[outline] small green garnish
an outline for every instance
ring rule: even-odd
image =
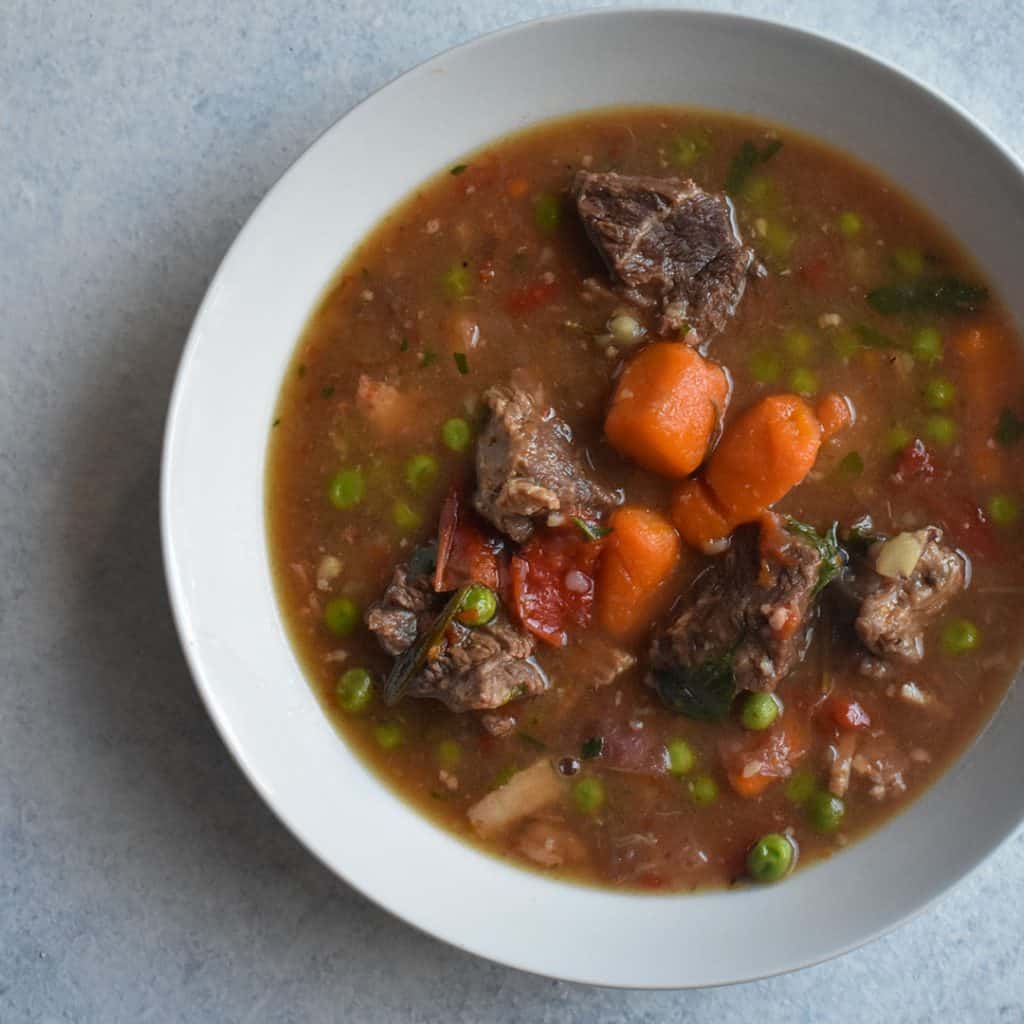
[[[547,746],[543,741],[529,733],[521,730],[516,733],[517,737],[523,745],[529,749],[540,751],[546,750]]]
[[[333,385],[329,385],[321,388],[321,398],[327,399],[333,396],[336,390]]]
[[[857,478],[864,472],[864,462],[858,451],[850,451],[839,463],[837,469],[837,474],[844,480],[849,481]]]
[[[1018,443],[1024,436],[1024,421],[1010,408],[1004,407],[1000,414],[995,433],[995,439],[1000,445],[1007,446]]]
[[[272,424],[272,428],[276,428],[281,423],[281,419],[282,418],[278,417],[273,420]]]
[[[579,517],[573,516],[572,522],[587,541],[596,541],[602,539],[612,533],[612,528],[589,522]]]
[[[451,168],[449,173],[453,176],[457,176],[461,174],[468,169],[469,165],[467,164],[457,164]]]
[[[752,140],[745,140],[731,161],[725,185],[726,192],[733,196],[738,195],[742,190],[754,167],[767,162],[782,148],[783,143],[781,139],[770,139],[760,149]]]
[[[399,348],[400,352],[407,352],[410,346],[409,340],[405,335],[400,339]]]
[[[858,324],[854,326],[854,331],[861,344],[867,347],[882,349],[901,349],[905,346],[890,336],[866,324]]]
[[[587,738],[581,745],[581,759],[592,759],[600,757],[603,752],[605,744],[604,738],[599,736]]]
[[[798,521],[791,517],[786,517],[786,527],[787,531],[806,540],[816,548],[821,560],[818,581],[815,588],[815,593],[820,593],[839,573],[847,562],[847,555],[838,539],[838,523],[833,522],[825,534],[819,534],[811,525]]]
[[[459,373],[466,376],[469,372],[469,366],[466,354],[462,352],[453,352],[453,358]]]
[[[428,349],[421,353],[419,362],[420,368],[425,368],[430,366],[437,362],[438,356],[436,352]]]
[[[988,296],[987,289],[953,278],[947,278],[917,283],[881,286],[868,293],[867,301],[877,312],[888,315],[924,311],[954,313],[973,312],[981,308]]]

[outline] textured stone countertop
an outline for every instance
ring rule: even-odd
[[[499,25],[585,4],[508,0],[429,4],[423,0],[130,0],[3,0],[0,20],[0,1021],[193,1022],[560,1022],[821,1022],[1024,1022],[1024,834],[1020,833],[943,900],[894,934],[832,963],[762,983],[685,993],[617,992],[552,982],[486,963],[433,940],[374,907],[316,862],[266,809],[227,754],[197,698],[171,625],[157,540],[157,481],[163,420],[173,375],[192,316],[226,247],[264,192],[315,136],[369,92],[427,56]],[[821,30],[879,53],[953,96],[1019,152],[1024,152],[1024,13],[1019,2],[763,0],[719,5]]]

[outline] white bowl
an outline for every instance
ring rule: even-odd
[[[934,788],[890,824],[837,857],[808,868],[777,888],[683,896],[621,894],[552,881],[479,852],[427,822],[378,781],[349,750],[322,713],[289,645],[271,585],[264,517],[264,456],[275,400],[292,349],[322,290],[363,235],[419,182],[481,144],[532,122],[582,109],[626,103],[696,105],[743,112],[789,125],[834,143],[879,168],[936,213],[973,253],[1021,323],[1018,244],[1024,233],[1024,178],[1020,164],[966,114],[894,69],[851,49],[807,33],[740,17],[679,11],[587,13],[528,24],[489,36],[436,58],[387,86],[333,126],[289,170],[253,214],[219,269],[193,326],[179,371],[167,423],[162,485],[163,541],[170,593],[184,649],[208,709],[240,766],[284,823],[330,868],[382,906],[446,941],[505,964],[561,978],[618,986],[680,987],[725,983],[777,973],[826,959],[878,935],[924,906],[985,857],[1024,818],[1024,702],[1015,688],[982,738]]]

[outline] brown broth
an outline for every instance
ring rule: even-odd
[[[919,487],[893,487],[892,431],[928,436],[938,429],[921,396],[930,378],[948,378],[958,391],[948,415],[962,436],[968,418],[978,414],[964,402],[965,369],[953,340],[974,323],[1017,340],[1009,319],[993,301],[982,314],[881,317],[867,308],[865,290],[917,269],[979,280],[978,270],[940,225],[889,183],[851,157],[791,131],[703,110],[626,108],[595,112],[529,129],[465,158],[466,170],[441,173],[401,203],[354,251],[309,321],[283,385],[270,441],[266,496],[271,558],[282,612],[309,681],[344,738],[391,788],[440,825],[472,841],[465,811],[499,780],[542,756],[577,755],[589,735],[639,725],[652,743],[685,737],[699,755],[695,773],[715,779],[719,796],[708,806],[695,802],[684,778],[602,772],[597,760],[582,769],[603,779],[607,800],[595,816],[566,807],[555,814],[587,848],[585,863],[556,873],[592,884],[676,890],[730,883],[742,874],[746,849],[762,833],[792,828],[804,864],[858,838],[922,793],[978,733],[1005,691],[1020,659],[1024,575],[1020,524],[984,526],[992,551],[972,561],[972,581],[941,619],[970,618],[982,632],[978,650],[954,658],[942,650],[939,622],[926,636],[926,659],[881,681],[857,674],[854,648],[838,628],[819,627],[808,657],[778,689],[783,702],[800,706],[830,677],[868,709],[874,722],[912,757],[906,792],[880,801],[852,786],[839,832],[819,836],[780,783],[753,800],[732,793],[718,760],[720,742],[743,734],[737,723],[703,724],[668,712],[642,683],[642,666],[601,690],[587,685],[586,634],[571,647],[537,654],[554,683],[550,692],[517,707],[518,731],[500,740],[484,734],[474,714],[455,715],[436,702],[407,700],[389,709],[377,701],[357,717],[340,711],[332,694],[341,671],[357,664],[381,678],[391,663],[361,625],[350,637],[338,638],[322,622],[325,602],[343,594],[364,610],[384,589],[394,565],[434,533],[445,485],[472,474],[472,455],[452,453],[439,441],[442,424],[452,416],[472,419],[480,392],[525,365],[540,377],[604,482],[623,489],[630,503],[666,510],[673,485],[621,458],[600,438],[603,410],[620,360],[593,342],[619,300],[583,301],[582,281],[603,271],[565,201],[559,226],[545,233],[534,221],[535,200],[542,194],[563,195],[577,168],[689,177],[717,192],[742,141],[778,134],[785,145],[755,170],[735,204],[738,224],[771,273],[748,290],[736,316],[708,352],[731,371],[735,388],[727,421],[766,393],[795,389],[801,373],[813,374],[818,394],[841,390],[858,411],[855,427],[823,449],[811,475],[778,509],[820,526],[870,513],[883,533],[953,522],[997,495],[1021,495],[1024,446],[1001,448],[999,484],[982,484],[961,440],[932,448],[954,475],[941,509]],[[353,400],[363,375],[397,386],[410,404],[394,436],[383,438],[366,426]],[[901,351],[850,345],[857,323],[883,331],[908,349],[920,329],[938,329],[945,355],[931,367]],[[343,466],[361,466],[368,484],[362,503],[341,512],[326,499],[327,482]],[[416,495],[403,483],[403,462],[422,452],[438,459],[440,478],[427,495]],[[1006,347],[1002,404],[1015,406],[1021,363],[1016,345]],[[821,779],[830,736],[812,728],[805,767]],[[400,724],[405,742],[396,749],[381,749],[374,732],[384,722]],[[672,164],[680,136],[708,149],[687,167]],[[688,553],[674,593],[682,593],[707,560]],[[453,268],[466,274],[468,296],[446,297],[444,277]],[[405,501],[421,525],[405,530],[392,522],[395,501]],[[460,744],[460,765],[440,767],[437,746],[447,739]],[[931,699],[924,709],[899,697],[902,683],[915,682]],[[341,574],[319,587],[316,576],[328,555],[341,560]],[[461,375],[452,354],[465,351],[474,323],[481,337]],[[838,228],[843,212],[857,213],[862,229],[850,238]],[[526,865],[510,842],[480,844]],[[535,310],[510,311],[510,303],[543,295]]]

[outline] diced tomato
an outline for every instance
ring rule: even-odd
[[[929,480],[933,479],[939,471],[931,454],[921,439],[916,439],[907,445],[901,454],[893,478],[896,483],[906,483]]]
[[[804,721],[790,709],[767,733],[755,734],[741,743],[723,745],[721,754],[729,782],[736,793],[747,798],[758,796],[775,782],[790,775],[794,766],[808,751],[808,736]]]
[[[823,706],[826,715],[829,722],[843,731],[865,730],[871,726],[871,718],[859,702],[847,696],[835,693],[831,693]]]
[[[558,285],[556,281],[538,281],[514,290],[508,295],[505,302],[506,308],[510,313],[519,314],[531,312],[547,304],[558,291]]]
[[[495,590],[499,590],[500,580],[499,563],[503,545],[500,540],[487,534],[472,513],[467,514],[460,506],[458,491],[452,488],[443,505],[440,513],[434,591],[445,592],[471,582],[481,583]]]
[[[568,641],[568,629],[574,626],[584,628],[589,624],[594,596],[594,578],[597,561],[604,543],[600,540],[586,540],[573,529],[539,531],[512,559],[510,570],[513,609],[522,626],[540,639],[555,646],[565,646]]]

